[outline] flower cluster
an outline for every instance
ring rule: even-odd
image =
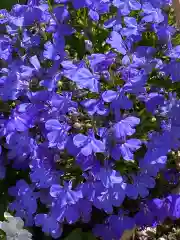
[[[0,223],[0,229],[2,229],[6,234],[6,239],[9,240],[18,240],[22,239],[27,240],[31,240],[32,238],[32,234],[25,229],[23,229],[24,224],[23,220],[19,217],[14,217],[10,214],[7,211],[6,213],[5,211],[4,216],[7,221],[4,221]]]
[[[14,178],[8,186],[8,193],[11,200],[8,208],[25,221],[26,227],[40,226],[43,232],[55,239],[67,235],[62,229],[77,224],[85,226],[101,239],[120,239],[124,231],[138,225],[149,225],[163,221],[166,217],[179,218],[178,205],[178,196],[164,194],[162,199],[147,200],[155,187],[161,173],[170,178],[170,173],[167,171],[170,157],[178,152],[180,145],[180,101],[178,95],[180,46],[174,42],[178,30],[170,23],[171,11],[171,0],[63,0],[29,0],[26,5],[15,4],[10,11],[0,10],[0,106],[1,110],[0,121],[0,179],[4,182],[11,173]],[[127,202],[136,203],[137,211],[132,214],[126,206]],[[151,214],[145,218],[145,205]]]

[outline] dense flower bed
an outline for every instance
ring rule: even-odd
[[[0,115],[0,160],[1,220],[3,221],[4,212],[8,211],[24,221],[27,228],[34,233],[40,226],[43,233],[55,239],[65,239],[70,232],[73,239],[90,239],[119,240],[125,230],[132,229],[136,226],[152,226],[164,221],[168,217],[175,219],[180,218],[180,196],[172,193],[172,189],[178,184],[179,178],[180,116],[180,70],[180,54],[179,33],[175,26],[170,0],[53,0],[29,0],[26,5],[15,4],[10,11],[0,9]],[[32,235],[22,228],[24,223],[21,222],[19,229],[25,234],[23,240],[31,239]],[[8,224],[4,223],[2,230],[8,235]]]

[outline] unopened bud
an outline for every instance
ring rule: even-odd
[[[90,52],[92,51],[92,42],[89,40],[85,40],[85,49]]]
[[[156,118],[154,117],[152,117],[151,121],[154,122],[156,121]]]
[[[92,128],[92,124],[88,123],[84,126],[86,126],[86,128]]]
[[[82,124],[78,122],[74,123],[73,127],[76,129],[80,129],[82,126]]]

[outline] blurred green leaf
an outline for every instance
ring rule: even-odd
[[[12,6],[15,4],[26,4],[27,0],[1,0],[0,3],[0,8],[3,9],[11,10]]]
[[[81,229],[75,229],[74,231],[67,236],[64,240],[77,240],[75,239],[80,240],[96,240],[96,239],[91,232],[83,233]]]

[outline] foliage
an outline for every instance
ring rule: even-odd
[[[31,0],[18,4],[6,1],[1,3],[0,18],[0,114],[0,187],[2,194],[0,201],[0,220],[4,221],[4,212],[8,211],[23,220],[35,239],[77,239],[81,240],[108,239],[119,240],[125,231],[135,227],[154,226],[169,218],[176,220],[180,218],[179,206],[180,202],[179,193],[172,191],[179,182],[180,107],[180,76],[179,72],[180,62],[180,34],[174,23],[174,17],[170,0],[141,0]],[[7,238],[11,232],[7,222],[3,224]],[[32,235],[20,227],[18,231],[28,234],[28,238]]]

